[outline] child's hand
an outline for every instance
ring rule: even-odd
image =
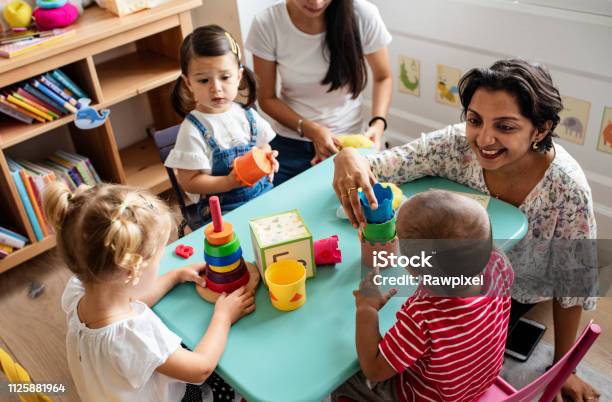
[[[378,311],[387,303],[389,299],[397,293],[397,290],[393,288],[384,294],[380,293],[380,288],[374,282],[374,276],[379,274],[378,268],[375,268],[365,276],[360,283],[358,290],[354,290],[353,293],[355,300],[357,310],[364,308],[372,308]]]
[[[226,191],[230,191],[237,188],[243,187],[244,185],[240,179],[237,176],[234,169],[232,169],[226,177],[227,179],[227,184],[229,188],[230,189]]]
[[[203,287],[206,286],[204,278],[200,274],[205,270],[206,264],[202,262],[189,265],[175,270],[176,274],[176,283],[193,282]]]
[[[249,314],[255,310],[255,305],[254,292],[251,290],[247,290],[244,286],[229,294],[222,293],[219,297],[215,305],[214,314],[219,314],[227,316],[230,320],[232,324],[245,315]]]
[[[375,149],[380,151],[382,144],[382,138],[384,131],[384,124],[380,121],[376,121],[373,125],[369,127],[364,134],[368,139],[375,143]]]
[[[272,172],[268,175],[269,181],[271,183],[273,183],[274,176],[276,172],[278,172],[280,166],[278,160],[276,159],[279,153],[278,151],[274,150],[266,152],[266,155],[272,164],[273,170],[272,168]]]

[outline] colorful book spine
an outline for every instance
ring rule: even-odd
[[[4,103],[0,102],[0,112],[1,112],[13,118],[25,123],[30,124],[33,122],[33,118],[25,114],[20,112],[19,110],[12,108]]]
[[[75,107],[63,99],[37,80],[33,80],[32,85],[37,89],[53,100],[64,108],[68,110],[73,113],[76,113],[77,111]]]
[[[49,79],[44,75],[40,77],[40,82],[42,83],[64,100],[77,109],[80,109],[81,106],[80,103],[70,96],[66,94],[63,90],[50,79]]]
[[[23,181],[19,172],[21,170],[17,164],[11,160],[7,158],[12,177],[25,210],[35,235],[36,239],[40,241],[44,238],[41,228],[39,224],[31,202],[27,192]]]
[[[26,91],[22,88],[18,88],[17,93],[24,98],[28,99],[31,102],[37,105],[37,107],[51,115],[55,118],[59,118],[61,114],[58,110],[47,104],[46,104],[41,100],[32,95]]]
[[[50,115],[45,113],[21,100],[18,99],[12,95],[8,95],[6,98],[8,101],[34,114],[46,120],[51,121],[54,119]]]
[[[21,108],[14,104],[8,101],[6,97],[4,95],[0,95],[0,103],[4,104],[4,105],[13,109],[32,118],[33,119],[40,122],[45,122],[46,120],[22,108]]]
[[[4,228],[0,227],[0,243],[4,244],[17,249],[23,248],[25,244],[30,240],[16,233]]]
[[[13,252],[14,250],[14,248],[8,245],[1,243],[0,244],[0,251],[1,251],[7,254],[7,255]]]
[[[64,108],[59,104],[58,104],[50,98],[30,85],[29,83],[26,83],[23,88],[26,91],[37,98],[52,106],[56,109],[62,114],[67,114],[70,112]]]
[[[28,99],[20,95],[16,92],[14,92],[11,96],[27,105],[31,108],[40,112],[41,113],[36,113],[39,115],[43,115],[40,117],[43,117],[48,120],[51,121],[57,118],[56,115],[49,113],[49,111],[43,107],[34,103]]]
[[[56,155],[52,155],[48,157],[50,161],[66,169],[71,178],[77,187],[84,183],[78,171],[74,165],[69,163]]]
[[[66,75],[60,70],[56,69],[51,73],[53,77],[65,87],[71,91],[78,99],[84,98],[88,98],[88,95],[79,87]]]
[[[31,180],[29,176],[23,168],[19,172],[28,196],[30,200],[39,225],[42,232],[43,238],[48,236],[48,231],[42,215],[42,213],[39,207]]]
[[[80,175],[83,179],[86,184],[92,186],[96,184],[96,182],[93,176],[90,172],[88,168],[83,159],[77,156],[64,151],[58,150],[60,151],[56,151],[55,155],[74,165],[77,169]]]

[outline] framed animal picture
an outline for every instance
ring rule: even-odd
[[[612,154],[612,107],[605,107],[604,110],[600,132],[598,147],[598,150]]]
[[[564,108],[560,113],[560,121],[555,130],[555,133],[562,139],[578,144],[583,145],[585,140],[590,109],[590,102],[569,96],[562,96],[562,100]]]
[[[438,103],[446,104],[452,106],[458,107],[460,103],[458,91],[458,83],[462,73],[460,69],[439,64],[436,68],[435,98]]]
[[[400,92],[407,93],[419,97],[420,95],[420,64],[419,60],[405,56],[399,55],[399,78],[398,83]]]

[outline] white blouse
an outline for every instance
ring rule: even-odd
[[[181,338],[168,329],[146,304],[138,301],[132,302],[133,316],[101,328],[90,329],[80,321],[77,312],[77,306],[84,293],[83,284],[74,276],[68,282],[62,297],[62,307],[67,315],[67,328],[66,343],[69,368],[81,400],[94,402],[99,401],[123,401],[127,402],[140,401],[181,401],[185,393],[186,383],[154,371],[167,360],[170,355],[181,348]]]

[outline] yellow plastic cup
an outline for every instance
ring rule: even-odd
[[[302,263],[295,260],[288,259],[276,262],[268,266],[265,272],[265,278],[268,288],[272,305],[279,310],[284,311],[292,311],[304,305],[306,301],[306,289],[305,285],[306,277],[306,270]]]

